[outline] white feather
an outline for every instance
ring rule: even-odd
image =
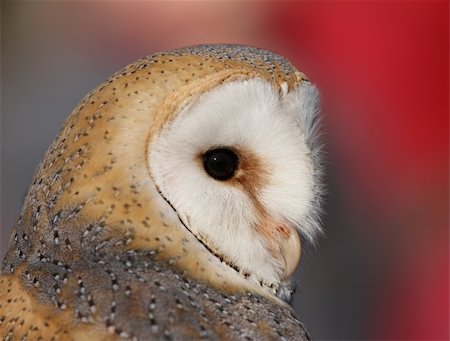
[[[310,143],[315,143],[314,139],[316,127],[314,121],[317,96],[313,87],[300,86],[281,98],[277,91],[266,81],[261,79],[253,79],[226,83],[202,95],[181,111],[170,125],[163,127],[158,138],[150,146],[149,165],[154,179],[163,196],[171,203],[183,221],[192,232],[205,240],[209,247],[220,252],[227,259],[244,271],[267,283],[279,283],[283,270],[267,249],[264,241],[252,227],[257,221],[258,215],[248,195],[241,189],[211,178],[204,169],[198,157],[213,147],[229,146],[250,151],[260,159],[270,178],[259,191],[258,198],[270,215],[281,221],[287,221],[299,227],[300,231],[312,239],[319,226],[311,221],[311,213],[315,210],[317,197],[315,180],[317,181],[313,150]]]

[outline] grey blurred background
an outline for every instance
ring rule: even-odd
[[[382,90],[387,82],[396,88],[396,101],[411,102],[411,107],[422,108],[419,96],[424,96],[437,105],[430,114],[433,122],[419,121],[420,129],[437,131],[436,136],[427,138],[430,148],[436,149],[448,135],[448,125],[445,80],[435,86],[445,93],[400,92],[411,79],[401,77],[411,71],[403,59],[393,57],[390,52],[397,47],[397,54],[421,58],[419,65],[432,59],[434,64],[448,65],[448,40],[430,41],[430,35],[445,27],[445,19],[426,16],[445,12],[445,5],[432,10],[410,5],[399,6],[352,3],[347,4],[278,2],[47,2],[3,1],[1,11],[1,211],[0,256],[5,254],[11,229],[17,217],[34,170],[67,116],[85,94],[118,69],[139,58],[155,52],[198,43],[243,43],[272,49],[288,57],[319,86],[322,96],[327,148],[327,170],[328,196],[324,221],[326,236],[316,249],[308,247],[296,276],[299,286],[293,305],[311,331],[314,339],[446,339],[448,335],[448,264],[441,255],[448,256],[448,157],[431,155],[427,160],[411,141],[416,141],[415,130],[403,129],[422,113],[393,106],[390,101],[392,90]],[[423,82],[436,84],[443,69],[433,69],[423,73],[417,67],[416,74]],[[447,46],[447,55],[436,59],[436,43]],[[424,34],[415,35],[419,42],[408,40],[411,27]],[[385,32],[378,32],[380,20],[384,23]],[[397,132],[391,135],[386,126]],[[408,171],[403,168],[410,160]]]

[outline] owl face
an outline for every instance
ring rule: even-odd
[[[184,228],[194,235],[213,255],[248,279],[273,287],[291,275],[300,259],[300,233],[311,239],[319,229],[312,219],[316,206],[316,182],[312,150],[308,146],[315,127],[314,119],[317,105],[317,92],[309,82],[304,82],[289,93],[284,83],[278,92],[272,84],[261,78],[243,79],[223,83],[178,106],[161,126],[160,130],[149,139],[147,151],[149,173],[165,202],[178,216]]]

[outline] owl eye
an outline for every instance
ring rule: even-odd
[[[238,158],[236,154],[232,151],[228,149],[222,148],[213,149],[206,152],[203,157],[203,162],[205,171],[212,177],[217,180],[221,180],[222,181],[230,179],[234,175],[236,170],[238,166]]]

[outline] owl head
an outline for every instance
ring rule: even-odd
[[[318,137],[318,98],[316,88],[285,59],[270,51],[239,45],[202,45],[156,54],[137,61],[117,73],[88,95],[68,118],[58,137],[39,167],[25,203],[22,216],[36,214],[37,220],[67,220],[67,231],[58,230],[58,238],[71,242],[76,236],[74,229],[82,239],[89,234],[93,226],[103,231],[104,239],[120,238],[116,245],[126,251],[140,249],[156,250],[159,258],[186,274],[223,290],[248,290],[272,297],[288,298],[289,294],[283,287],[299,263],[301,237],[312,241],[321,230],[318,220],[321,192],[320,144]],[[43,228],[33,230],[37,241],[44,232]],[[73,219],[84,222],[74,228]]]
[[[273,288],[293,273],[300,258],[300,234],[312,241],[320,229],[315,219],[317,210],[317,165],[309,142],[313,139],[317,97],[315,88],[306,80],[290,91],[285,83],[278,89],[262,77],[252,77],[220,83],[164,117],[168,118],[149,141],[148,157],[149,173],[161,195],[177,215],[184,228],[194,235],[214,256],[243,275],[254,279]]]

